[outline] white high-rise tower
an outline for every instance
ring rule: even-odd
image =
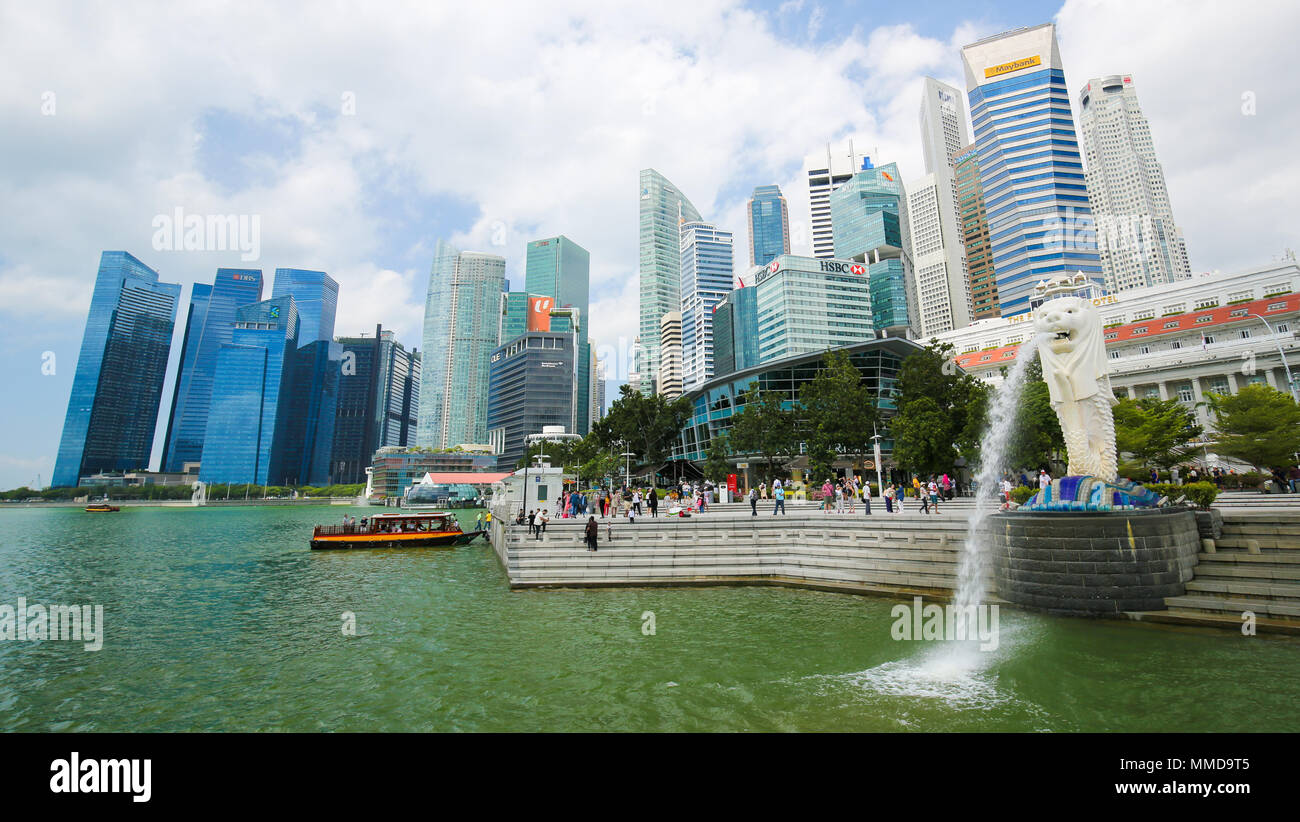
[[[830,208],[830,191],[851,179],[862,166],[863,157],[855,152],[852,139],[837,147],[829,144],[823,150],[805,157],[811,212],[811,236],[813,256],[819,258],[831,258],[835,257]]]
[[[1162,169],[1156,158],[1149,125],[1140,108],[1131,75],[1116,75],[1090,80],[1080,94],[1080,120],[1086,168],[1085,177],[1097,231],[1097,242],[1107,289],[1113,292],[1190,278],[1190,267],[1182,234],[1175,223]]]
[[[916,326],[923,337],[969,325],[973,314],[963,239],[958,218],[956,182],[951,159],[970,140],[960,93],[956,88],[926,76],[919,117],[926,176],[906,185],[918,308]]]

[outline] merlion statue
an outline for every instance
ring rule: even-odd
[[[1117,454],[1112,406],[1117,402],[1110,384],[1100,315],[1091,301],[1070,293],[1053,297],[1053,293],[1076,290],[1084,278],[1080,275],[1073,280],[1064,278],[1036,287],[1049,298],[1034,311],[1034,331],[1047,337],[1041,341],[1039,349],[1044,380],[1048,385],[1051,403],[1059,419],[1067,450],[1069,475],[1092,475],[1111,484],[1117,480]]]

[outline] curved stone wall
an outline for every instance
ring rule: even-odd
[[[998,595],[1009,601],[1028,608],[1072,616],[1117,616],[1126,611],[1164,610],[1164,598],[1185,594],[1185,584],[1193,578],[1200,543],[1196,520],[1192,509],[1181,508],[1106,512],[1010,512],[994,514],[985,521]]]

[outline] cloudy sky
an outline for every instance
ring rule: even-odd
[[[418,347],[432,248],[439,237],[463,248],[505,254],[509,279],[521,284],[525,242],[563,232],[591,251],[593,328],[598,346],[616,351],[637,332],[637,171],[653,166],[682,188],[706,217],[737,233],[737,263],[745,264],[744,202],[755,185],[778,183],[791,203],[795,252],[808,251],[807,191],[799,178],[804,155],[850,136],[879,162],[897,161],[906,180],[922,175],[917,119],[922,77],[928,74],[961,86],[960,46],[989,34],[1054,19],[1072,94],[1095,75],[1133,74],[1195,270],[1228,270],[1267,261],[1298,242],[1300,94],[1294,87],[1294,33],[1300,29],[1300,8],[1288,2],[1032,2],[742,2],[668,0],[656,3],[249,3],[7,3],[0,7],[0,328],[4,397],[0,410],[0,489],[50,479],[99,255],[104,249],[127,250],[185,289],[178,317],[183,319],[191,282],[210,282],[217,266],[320,268],[341,283],[337,332],[356,334],[381,322]],[[248,265],[232,252],[154,250],[154,218],[181,208],[187,214],[258,215],[261,259]],[[41,373],[46,351],[54,353],[54,374]],[[183,323],[178,320],[171,369],[175,369]]]

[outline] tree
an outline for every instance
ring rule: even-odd
[[[600,444],[609,448],[619,441],[626,442],[629,451],[636,454],[639,461],[650,463],[662,462],[670,455],[672,446],[692,413],[691,402],[683,396],[671,401],[658,394],[646,396],[625,383],[620,389],[620,396],[610,407],[606,415],[593,426],[593,433]]]
[[[1203,431],[1192,411],[1175,399],[1165,400],[1147,398],[1136,400],[1123,397],[1113,409],[1117,449],[1145,467],[1154,467],[1166,471],[1183,460],[1190,449],[1190,444],[1199,439]]]
[[[766,478],[772,479],[788,458],[797,452],[799,439],[796,426],[797,420],[794,411],[783,407],[784,398],[782,393],[751,388],[742,395],[743,409],[731,417],[732,423],[729,435],[730,446],[737,452],[759,454],[767,464]]]
[[[1036,357],[1027,367],[1021,395],[1017,407],[1013,433],[1008,443],[1007,466],[1014,468],[1035,468],[1044,466],[1065,448],[1064,438],[1057,415],[1051,404],[1048,386],[1042,378],[1041,360]]]
[[[1261,470],[1293,464],[1300,449],[1300,408],[1289,395],[1264,384],[1245,385],[1236,395],[1207,394],[1210,407],[1216,418],[1217,438],[1215,451],[1244,461]]]
[[[953,345],[932,340],[928,347],[905,358],[899,370],[896,386],[897,414],[891,422],[895,462],[914,472],[924,474],[950,471],[959,455],[975,461],[986,414],[988,386],[973,376],[963,372],[954,364]]]
[[[724,483],[732,470],[732,466],[728,458],[729,454],[728,439],[727,434],[719,433],[711,438],[707,449],[704,469],[705,477],[715,483]]]
[[[872,451],[873,424],[876,420],[876,404],[859,371],[845,351],[828,351],[824,356],[824,366],[813,379],[803,384],[798,392],[802,412],[802,428],[813,476],[830,476],[836,452],[843,453],[855,459]]]

